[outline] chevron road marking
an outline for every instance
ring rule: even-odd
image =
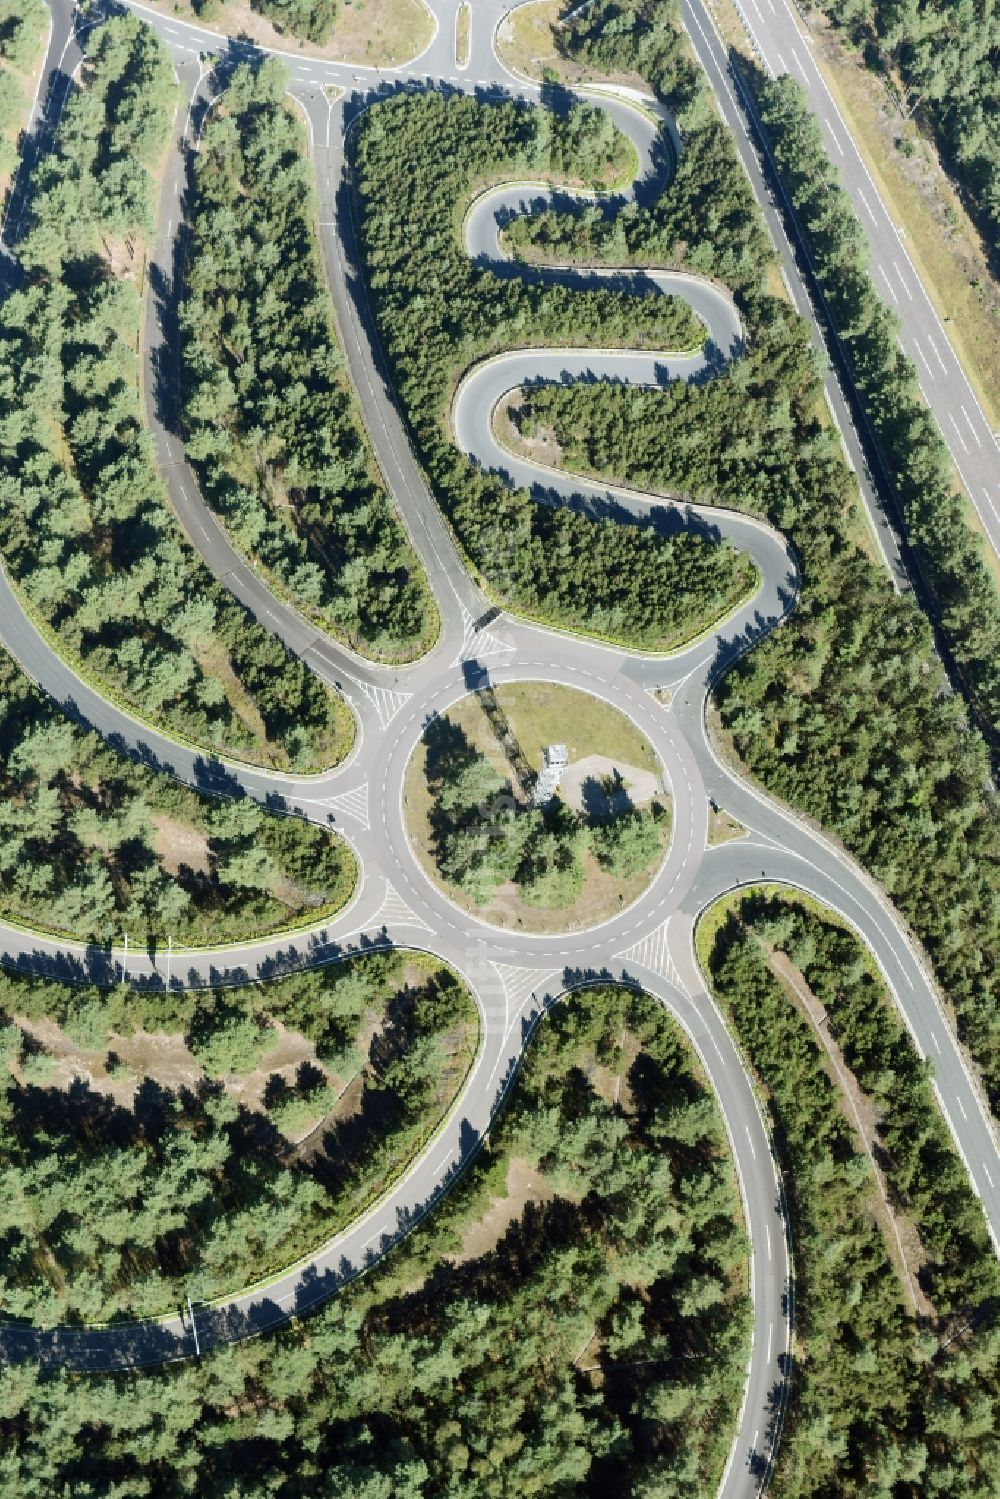
[[[647,968],[665,978],[689,998],[691,997],[681,978],[668,950],[668,932],[670,917],[631,947],[614,955],[622,961],[634,963]]]
[[[323,805],[354,818],[362,824],[366,831],[370,829],[368,793],[368,783],[364,782],[359,786],[349,791],[332,796],[324,800]]]
[[[473,617],[465,605],[460,604],[463,623],[463,643],[453,665],[464,659],[480,659],[486,656],[508,653],[514,650],[514,646],[501,638],[488,628],[476,630]]]
[[[538,991],[543,990],[549,980],[561,974],[561,968],[528,968],[503,964],[490,960],[492,966],[500,979],[504,994],[506,1008],[505,1037],[528,999]]]
[[[394,718],[414,694],[394,690],[361,681],[360,689],[375,708],[382,728],[386,729]]]
[[[418,927],[429,931],[430,927],[422,918],[418,917],[406,903],[388,880],[385,880],[386,891],[384,899],[374,919],[375,923],[380,926],[407,925]]]

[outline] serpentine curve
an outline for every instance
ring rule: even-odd
[[[613,506],[645,519],[655,510],[730,538],[757,563],[759,590],[706,638],[669,657],[644,656],[504,617],[478,624],[487,603],[457,561],[454,544],[408,446],[361,283],[355,229],[342,187],[344,128],[368,96],[350,92],[359,77],[376,84],[370,68],[289,56],[293,91],[308,113],[320,188],[322,251],[351,374],[379,463],[403,513],[441,607],[442,637],[425,659],[397,671],[373,666],[316,631],[247,568],[202,500],[177,438],[148,405],[161,466],[178,514],[205,560],[267,626],[348,696],[359,720],[358,748],[349,763],[316,777],[290,776],[210,761],[135,723],[80,682],[35,632],[0,579],[0,639],[42,686],[114,744],[207,791],[244,796],[334,826],[349,837],[365,876],[350,909],[317,931],[174,956],[170,986],[230,983],[277,974],[385,944],[431,950],[461,972],[480,1006],[481,1032],[478,1057],[449,1120],[395,1188],[345,1232],[267,1284],[196,1312],[201,1348],[260,1331],[312,1306],[369,1266],[432,1206],[476,1149],[513,1075],[529,1034],[549,1004],[591,977],[639,984],[667,1004],[692,1038],[722,1109],[741,1185],[750,1242],[754,1335],[741,1414],[721,1493],[756,1493],[766,1478],[780,1426],[790,1339],[790,1263],[781,1190],[765,1126],[739,1053],[704,984],[691,941],[696,916],[729,888],[765,877],[808,890],[843,913],[870,946],[920,1047],[934,1039],[939,1083],[960,1099],[964,1124],[952,1129],[969,1158],[993,1137],[932,983],[890,904],[854,862],[719,761],[707,735],[703,710],[712,681],[793,607],[797,584],[794,560],[777,532],[745,516],[574,479],[516,458],[496,445],[490,418],[498,396],[541,372],[649,379],[698,373],[669,354],[645,366],[626,353],[517,351],[470,371],[452,410],[457,440],[474,458],[548,498]],[[458,911],[416,866],[402,826],[402,774],[429,717],[484,678],[496,683],[539,677],[597,693],[634,718],[658,754],[675,801],[673,838],[667,858],[648,890],[612,921],[571,937],[501,932]],[[195,1329],[184,1315],[105,1327],[3,1327],[2,1352],[90,1369],[159,1362],[192,1354]],[[122,955],[0,927],[0,960],[31,972],[109,983],[119,976]],[[488,0],[475,11],[468,85],[537,100],[538,88],[511,78],[492,48],[505,0]],[[202,51],[217,50],[219,35],[133,5],[164,34],[189,98],[205,98]],[[732,302],[705,281],[643,272],[692,299],[722,357],[733,349],[740,332]],[[167,285],[174,276],[188,138],[188,120],[166,172],[159,222],[177,226],[160,234],[154,257]],[[503,189],[476,202],[466,222],[467,245],[509,275],[497,238],[497,211],[524,202],[523,189]],[[417,68],[392,70],[401,79],[456,81],[448,53],[457,0],[435,0],[439,31]],[[706,851],[709,793],[749,829],[746,840]],[[646,115],[601,95],[648,165],[654,131]],[[46,69],[73,55],[71,0],[50,0],[55,18]],[[156,353],[176,335],[170,310],[162,324],[150,305],[145,343],[148,393]],[[129,964],[129,982],[156,989],[167,981],[163,954],[140,953]],[[993,1229],[1000,1227],[1000,1192],[989,1195],[973,1172]],[[347,89],[337,104],[322,91],[330,83]],[[650,694],[655,687],[669,693],[669,708]],[[234,60],[251,50],[233,41]]]

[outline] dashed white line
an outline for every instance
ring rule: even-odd
[[[984,1162],[983,1167],[983,1171],[987,1182],[990,1188],[994,1190],[994,1183],[987,1167]]]
[[[981,439],[974,425],[964,404],[960,404],[960,409],[971,432],[976,443],[981,447],[983,446]]]
[[[748,1125],[745,1125],[745,1128],[748,1141],[754,1161],[756,1161],[756,1153],[750,1129]]]
[[[948,369],[931,334],[929,332],[926,336],[931,349],[944,374],[948,374]]]
[[[933,373],[922,350],[918,341],[913,339],[913,346],[927,373],[928,377],[932,380],[934,379]]]
[[[375,1240],[385,1235],[388,1231],[387,1226],[383,1224],[380,1228],[362,1243],[361,1248],[363,1249],[367,1247]]]
[[[898,305],[898,299],[893,286],[885,271],[881,264],[878,268],[894,305]]]
[[[874,213],[863,190],[859,186],[858,191],[862,203],[869,217],[875,225],[878,222]]]
[[[933,1044],[937,1052],[941,1055],[941,1048],[935,1032],[931,1030],[930,1035]]]
[[[769,1262],[772,1258],[772,1251],[770,1230],[769,1225],[765,1225],[767,1249],[767,1255]]]
[[[952,413],[949,412],[948,415],[959,441],[964,451],[968,454],[969,450],[964,438]]]
[[[960,1098],[957,1098],[956,1101],[963,1118],[968,1122],[968,1116]]]
[[[909,300],[913,301],[913,295],[905,278],[902,271],[897,262],[893,259],[893,265],[897,275],[898,280],[908,296]]]

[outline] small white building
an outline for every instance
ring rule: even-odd
[[[532,803],[537,806],[543,806],[550,802],[557,791],[563,772],[569,764],[568,750],[565,744],[555,744],[543,748],[543,764],[532,794]]]

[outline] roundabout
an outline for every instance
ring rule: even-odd
[[[869,947],[921,1049],[934,1052],[941,1088],[962,1102],[956,1135],[971,1162],[993,1150],[991,1126],[929,974],[901,920],[871,879],[841,851],[722,762],[706,731],[705,704],[715,681],[794,609],[799,587],[797,560],[776,530],[747,515],[576,478],[503,449],[493,432],[493,413],[508,391],[539,380],[608,379],[656,385],[675,378],[706,378],[739,352],[742,329],[731,297],[700,277],[650,271],[643,294],[671,293],[687,301],[706,330],[707,346],[696,352],[520,348],[474,365],[458,387],[450,414],[457,448],[539,501],[720,540],[750,561],[753,584],[696,637],[666,655],[628,649],[504,613],[473,579],[418,464],[387,369],[365,283],[345,142],[351,126],[377,98],[407,87],[461,89],[538,104],[540,90],[506,72],[492,45],[505,4],[473,11],[467,81],[455,82],[451,54],[457,6],[438,5],[439,33],[416,64],[381,85],[360,66],[293,57],[290,90],[308,117],[320,198],[320,242],[347,362],[377,459],[429,579],[441,616],[440,640],[419,662],[395,669],[377,667],[320,634],[248,566],[200,495],[172,413],[155,394],[176,347],[184,197],[200,119],[225,73],[250,50],[235,40],[213,79],[204,55],[218,52],[218,35],[194,24],[171,25],[141,4],[132,8],[164,34],[186,96],[163,184],[154,269],[173,295],[147,306],[144,377],[150,426],[173,506],[203,560],[248,608],[351,705],[358,729],[353,753],[333,770],[303,777],[215,761],[130,718],[74,673],[32,625],[12,587],[0,576],[0,636],[10,652],[55,701],[121,751],[212,794],[241,798],[333,828],[347,838],[360,866],[358,887],[347,909],[309,930],[206,951],[100,950],[2,926],[2,961],[25,972],[106,984],[125,980],[148,991],[242,983],[387,947],[432,952],[464,978],[480,1011],[480,1049],[446,1120],[404,1176],[344,1231],[263,1285],[161,1319],[101,1326],[3,1327],[4,1354],[89,1370],[160,1363],[263,1331],[305,1312],[367,1269],[432,1208],[474,1155],[509,1090],[524,1048],[547,1009],[567,993],[596,981],[642,988],[665,1004],[689,1036],[722,1111],[740,1186],[748,1240],[753,1337],[741,1415],[721,1493],[756,1493],[766,1480],[781,1426],[792,1343],[793,1288],[784,1197],[767,1128],[743,1059],[707,988],[692,943],[698,915],[728,890],[763,880],[805,889],[843,914]],[[462,703],[498,701],[510,728],[531,689],[598,700],[635,735],[627,749],[574,733],[570,711],[563,741],[518,725],[525,766],[536,776],[539,749],[565,742],[596,761],[591,796],[616,794],[601,778],[643,771],[669,795],[669,836],[636,873],[573,923],[573,904],[535,875],[510,891],[503,923],[477,898],[462,899],[431,869],[431,812],[417,825],[405,810],[436,725],[454,721],[467,737],[475,728]],[[465,249],[501,276],[537,274],[574,287],[621,273],[575,267],[528,271],[506,258],[501,240],[503,216],[539,207],[539,189],[500,188],[479,198],[465,221]],[[75,11],[55,0],[45,121],[54,126],[78,53]],[[532,788],[493,721],[492,780],[488,816],[522,817]],[[638,190],[656,174],[657,116],[625,99],[592,94],[632,142],[639,165]],[[710,803],[722,805],[748,836],[709,848]],[[567,927],[533,931],[526,913],[546,903],[569,912]],[[991,1226],[1000,1228],[1000,1199],[972,1171]],[[507,863],[504,884],[516,886],[520,864]]]

